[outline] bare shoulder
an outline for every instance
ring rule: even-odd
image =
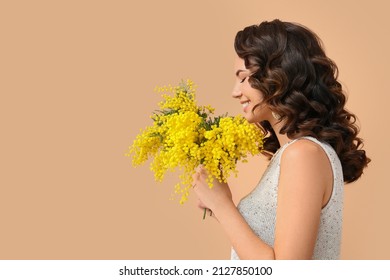
[[[318,144],[310,140],[306,139],[299,139],[293,143],[288,146],[284,151],[282,155],[281,161],[286,164],[303,165],[312,165],[314,162],[317,165],[329,165],[329,161],[327,156],[325,152],[322,147]]]
[[[307,139],[301,139],[289,145],[282,154],[280,166],[281,179],[279,187],[282,192],[296,191],[300,192],[302,197],[316,193],[317,196],[322,198],[322,206],[325,206],[331,195],[333,183],[333,173],[330,161],[324,149],[319,144]]]
[[[307,139],[301,139],[289,145],[284,151],[281,157],[280,167],[281,177],[281,184],[280,188],[283,189],[283,185],[294,186],[295,190],[299,189],[302,191],[302,195],[305,195],[308,189],[313,190],[313,186],[318,186],[315,188],[320,194],[324,195],[323,200],[323,204],[324,206],[332,191],[333,174],[331,165],[328,157],[324,149],[319,144]],[[286,188],[291,190],[293,188]]]

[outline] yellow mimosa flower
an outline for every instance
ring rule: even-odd
[[[176,86],[155,87],[155,91],[162,94],[163,100],[159,104],[159,110],[152,115],[153,124],[140,132],[125,155],[132,156],[132,162],[135,167],[153,157],[150,168],[154,173],[156,181],[162,181],[167,171],[173,171],[179,168],[181,172],[179,183],[174,186],[174,193],[181,195],[180,204],[184,203],[187,199],[191,188],[192,177],[198,164],[203,164],[209,175],[208,184],[212,188],[213,180],[217,179],[221,182],[226,182],[231,173],[237,174],[236,165],[238,161],[245,161],[248,154],[255,155],[261,151],[263,143],[263,135],[259,128],[249,123],[241,116],[230,117],[224,116],[212,117],[215,108],[208,106],[197,106],[195,98],[195,85],[190,79]]]

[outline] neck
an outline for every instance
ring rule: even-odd
[[[279,132],[281,128],[282,128],[284,124],[283,121],[279,122],[276,120],[272,120],[270,123],[272,127],[279,142],[280,146],[282,146],[286,144],[287,143],[292,140],[286,134],[282,134]]]

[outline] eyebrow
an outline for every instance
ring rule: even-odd
[[[241,70],[237,70],[235,74],[237,77],[238,77],[241,72],[246,72],[249,70],[245,70],[239,69]]]

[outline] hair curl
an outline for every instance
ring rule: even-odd
[[[249,79],[251,86],[263,93],[263,102],[268,105],[270,109],[280,115],[284,123],[279,133],[286,134],[291,139],[307,136],[313,137],[321,141],[329,143],[335,150],[339,157],[343,168],[344,182],[349,183],[355,181],[362,175],[364,169],[370,161],[363,148],[363,140],[357,136],[359,131],[356,121],[356,116],[345,109],[346,98],[341,85],[337,80],[338,76],[338,69],[335,63],[327,57],[322,47],[322,42],[316,34],[302,25],[274,20],[256,25],[249,26],[237,33],[234,45],[237,55],[245,61],[246,68],[251,70],[252,74]],[[265,154],[274,153],[280,146],[273,129],[268,121],[264,121],[259,124],[266,133],[264,141]]]

